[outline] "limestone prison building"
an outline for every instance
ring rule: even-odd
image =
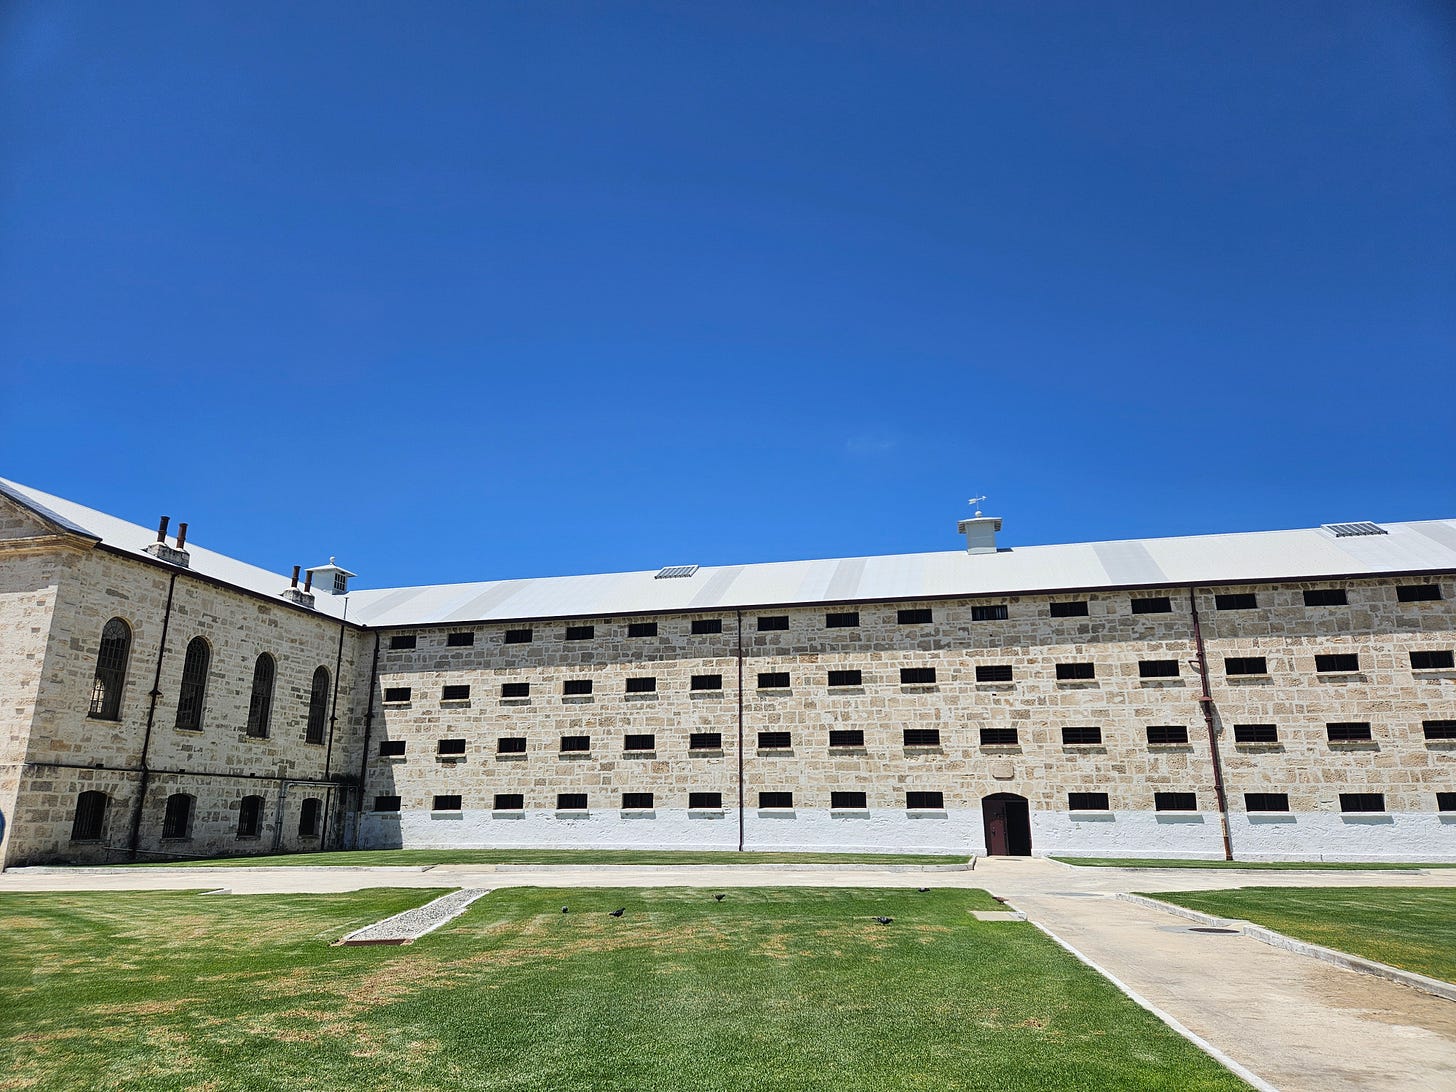
[[[946,552],[364,590],[334,563],[284,577],[186,541],[186,524],[157,531],[0,479],[0,816],[4,863],[94,862],[354,847],[653,847],[1201,857],[1456,860],[1456,521],[1339,524],[1309,529],[998,549],[998,518],[961,520],[964,545]]]

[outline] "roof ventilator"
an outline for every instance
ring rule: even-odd
[[[317,578],[321,588],[329,594],[338,595],[346,594],[348,590],[348,580],[357,575],[336,565],[336,558],[331,556],[327,565],[314,567],[306,570],[311,584]]]
[[[692,577],[699,569],[699,565],[682,565],[680,566],[671,566],[662,568],[656,575],[654,579],[663,579]]]
[[[188,524],[184,522],[179,523],[175,547],[167,544],[166,538],[170,517],[164,515],[160,518],[156,541],[144,547],[143,552],[164,562],[183,568],[190,568],[190,556],[185,547]]]
[[[1370,522],[1355,522],[1323,525],[1325,529],[1330,531],[1336,538],[1381,535],[1385,535],[1389,532],[1377,524]]]
[[[995,534],[1001,530],[1002,520],[996,517],[984,517],[978,506],[986,497],[982,496],[971,499],[969,503],[975,508],[974,517],[958,521],[958,532],[966,535],[966,550],[970,555],[993,554],[997,552]]]

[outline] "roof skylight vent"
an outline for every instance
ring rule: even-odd
[[[699,565],[666,566],[656,574],[655,579],[664,579],[692,577],[698,571]]]
[[[1324,525],[1325,529],[1329,531],[1336,537],[1350,537],[1380,535],[1385,535],[1389,532],[1373,522],[1355,522]]]

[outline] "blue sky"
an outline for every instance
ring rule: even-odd
[[[161,512],[191,522],[193,540],[279,571],[336,553],[365,586],[946,549],[973,493],[1005,521],[1002,545],[1456,516],[1452,398],[1456,345],[1456,9],[1437,2],[822,4],[113,4],[10,0],[0,23],[0,474],[150,525]]]

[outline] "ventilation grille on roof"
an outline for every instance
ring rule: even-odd
[[[668,566],[660,570],[656,575],[655,579],[660,579],[690,577],[694,575],[698,569],[699,565]]]
[[[1389,534],[1385,529],[1371,522],[1358,522],[1354,523],[1348,523],[1325,525],[1327,529],[1333,533],[1335,537],[1350,537]]]

